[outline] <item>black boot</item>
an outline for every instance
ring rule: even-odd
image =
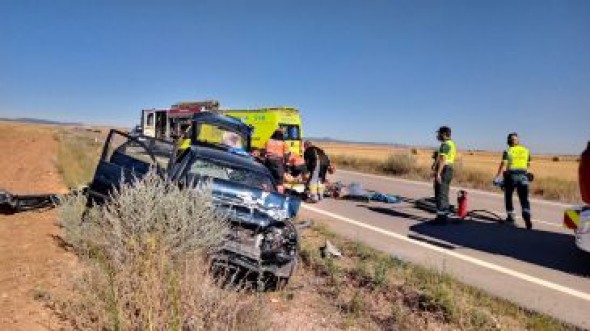
[[[513,217],[512,216],[508,216],[504,221],[505,224],[513,226],[515,225],[515,221]]]
[[[531,230],[532,229],[532,225],[531,216],[528,214],[524,214],[523,217],[527,230]]]
[[[437,215],[435,219],[431,221],[428,222],[428,224],[435,225],[443,225],[447,224],[447,217],[444,215]]]

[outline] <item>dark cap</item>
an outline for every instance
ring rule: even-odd
[[[451,135],[451,128],[447,126],[441,126],[436,132],[440,134],[445,134],[449,136]]]
[[[515,132],[511,132],[513,133],[509,133],[507,137],[507,139],[511,139],[513,137],[518,137],[518,134]]]

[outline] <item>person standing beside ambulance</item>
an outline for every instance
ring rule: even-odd
[[[280,129],[277,129],[265,145],[265,161],[267,166],[276,182],[279,193],[284,193],[284,180],[286,160],[289,160],[290,150],[289,152],[289,147],[284,140],[284,131]]]

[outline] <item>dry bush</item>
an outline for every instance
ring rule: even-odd
[[[406,175],[412,172],[416,169],[417,165],[417,160],[413,155],[409,154],[391,154],[383,163],[381,169],[383,173],[395,175]]]
[[[122,186],[112,197],[112,201],[101,207],[86,208],[84,195],[75,195],[64,199],[60,212],[60,223],[64,230],[64,240],[80,258],[84,270],[75,277],[70,295],[54,303],[57,311],[77,329],[127,330],[162,329],[182,330],[211,329],[262,329],[265,322],[262,313],[265,305],[260,298],[235,291],[224,290],[217,286],[208,274],[207,254],[221,243],[228,230],[227,218],[212,205],[211,193],[207,186],[192,190],[183,190],[150,172],[143,180]]]
[[[552,159],[553,162],[558,162],[562,160],[563,159],[559,156],[553,156]]]

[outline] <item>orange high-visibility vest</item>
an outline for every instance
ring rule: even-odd
[[[305,165],[305,161],[304,158],[298,155],[294,154],[292,154],[290,159],[290,163],[294,166],[298,166]]]
[[[269,156],[278,157],[283,158],[285,154],[289,152],[289,148],[287,144],[283,141],[279,140],[269,139],[265,146],[266,154]]]

